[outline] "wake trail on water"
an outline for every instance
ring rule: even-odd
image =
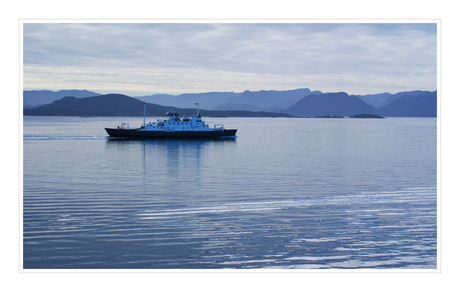
[[[24,135],[23,140],[104,140],[108,138],[108,136],[25,136]]]

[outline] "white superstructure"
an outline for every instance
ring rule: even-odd
[[[169,117],[167,120],[157,120],[157,122],[150,122],[147,124],[142,125],[138,131],[223,131],[225,125],[219,124],[215,124],[213,128],[210,128],[208,124],[203,121],[200,116],[196,117],[184,117],[180,118],[179,113],[175,112],[169,112],[165,114]]]
[[[189,117],[179,117],[179,113],[171,111],[166,113],[168,120],[158,120],[155,122],[150,122],[147,124],[145,124],[145,105],[144,108],[144,123],[138,131],[224,131],[224,124],[215,124],[214,127],[210,128],[209,125],[202,121],[201,117],[199,113],[199,105],[197,104],[197,116]]]

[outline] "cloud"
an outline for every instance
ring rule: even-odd
[[[116,24],[92,23],[24,23],[24,87],[58,89],[71,88],[97,90],[160,92],[204,92],[211,91],[278,90],[308,87],[314,90],[331,91],[346,91],[353,94],[359,94],[420,89],[436,90],[436,77],[437,45],[436,24],[351,24],[267,23],[122,23]]]

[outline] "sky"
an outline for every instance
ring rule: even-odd
[[[204,23],[27,23],[23,23],[23,90],[37,90],[84,89],[101,93],[119,93],[136,96],[160,93],[174,94],[230,91],[235,92],[267,90],[287,90],[303,88],[325,92],[344,92],[361,95],[387,92],[392,93],[414,90],[437,90],[437,23]]]

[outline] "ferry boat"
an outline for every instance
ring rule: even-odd
[[[197,112],[196,116],[190,117],[179,117],[179,112],[175,112],[171,111],[166,113],[167,117],[167,120],[158,120],[154,122],[145,123],[146,106],[144,102],[144,121],[140,128],[133,128],[131,129],[127,123],[123,123],[116,128],[104,128],[110,137],[135,138],[144,138],[153,139],[166,138],[185,139],[208,138],[231,137],[235,137],[237,129],[224,129],[224,124],[215,124],[212,128],[202,120],[199,111],[199,105],[197,102]]]

